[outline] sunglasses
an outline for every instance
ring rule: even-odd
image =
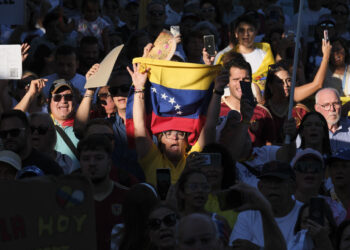
[[[299,161],[301,162],[297,162],[294,168],[295,168],[295,170],[301,173],[317,173],[321,172],[322,168],[322,165],[321,167],[320,163],[313,162],[309,162]]]
[[[62,98],[63,97],[65,101],[72,101],[73,99],[73,94],[54,94],[53,97],[53,101],[56,102],[60,102]]]
[[[111,94],[109,93],[101,93],[99,94],[98,95],[99,99],[101,100],[105,100],[109,97],[111,97]]]
[[[19,136],[21,132],[25,130],[25,128],[14,128],[16,129],[4,130],[0,131],[0,138],[2,139],[6,139],[9,134],[12,137],[17,137]]]
[[[130,85],[128,84],[124,84],[126,85],[122,85],[118,87],[111,87],[109,88],[109,92],[110,92],[112,96],[117,96],[119,92],[125,93],[129,91],[130,89]]]
[[[47,132],[49,128],[44,126],[30,126],[31,131],[32,135],[35,131],[37,131],[39,135],[45,135]]]
[[[176,214],[169,214],[162,219],[154,218],[155,219],[150,219],[148,223],[149,227],[152,231],[159,230],[161,226],[161,225],[163,222],[165,226],[170,227],[174,226],[175,225],[177,221],[177,217]]]

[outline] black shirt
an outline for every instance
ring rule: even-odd
[[[35,166],[39,168],[43,171],[45,175],[62,175],[63,171],[61,167],[52,159],[48,156],[40,152],[33,148],[30,154],[26,159],[22,160],[22,168],[29,166]]]

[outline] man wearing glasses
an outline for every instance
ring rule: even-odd
[[[58,175],[63,174],[62,170],[55,161],[54,161],[46,155],[36,150],[32,147],[31,140],[32,140],[29,123],[28,119],[24,112],[17,110],[12,110],[5,112],[1,115],[0,126],[0,137],[5,149],[12,151],[19,155],[22,161],[22,168],[29,166],[34,166],[40,169],[44,174],[49,175]]]
[[[341,118],[341,105],[340,96],[337,90],[332,88],[324,88],[317,92],[315,99],[315,110],[323,115],[327,122],[329,130],[329,135],[331,146],[332,152],[335,152],[342,148],[346,148],[349,147],[350,139],[350,121],[346,118]]]
[[[50,88],[48,106],[48,110],[56,126],[57,136],[57,141],[55,149],[61,153],[69,156],[73,161],[73,171],[80,167],[79,162],[76,156],[75,149],[79,141],[75,135],[73,129],[75,109],[74,108],[76,104],[73,89],[71,83],[63,79],[55,80]]]

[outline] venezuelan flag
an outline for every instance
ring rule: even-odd
[[[148,80],[145,91],[146,118],[146,125],[150,130],[152,134],[157,134],[169,130],[176,130],[190,132],[189,142],[192,146],[198,138],[206,119],[206,115],[212,92],[212,82],[216,76],[222,69],[221,65],[210,66],[199,64],[168,61],[144,58],[134,58],[133,63],[140,63],[142,67],[149,69]],[[134,91],[132,87],[128,97],[126,113],[126,126],[128,138],[133,138],[134,131],[133,120],[133,109]]]

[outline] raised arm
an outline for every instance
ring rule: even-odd
[[[74,132],[79,135],[83,135],[83,130],[84,132],[85,127],[89,120],[90,114],[91,105],[95,91],[95,89],[87,89],[75,115],[74,128]],[[87,80],[97,72],[99,68],[99,64],[94,64],[86,74],[86,80]]]
[[[272,250],[276,249],[285,250],[287,249],[285,240],[282,233],[279,228],[275,220],[271,206],[268,200],[264,197],[260,191],[253,187],[243,183],[240,183],[230,188],[237,191],[243,194],[243,204],[239,207],[234,210],[240,212],[248,210],[257,210],[260,212],[262,221],[264,240],[264,244],[263,249],[268,250]],[[261,249],[257,245],[247,240],[243,239],[236,239],[233,243],[233,249]],[[232,233],[233,235],[235,232],[235,228]]]
[[[287,162],[288,163],[292,160],[296,153],[296,144],[295,139],[297,135],[296,123],[294,118],[290,118],[292,119],[286,121],[283,128],[284,130],[284,134],[290,136],[291,140],[289,144],[283,144],[283,146],[278,149],[276,155],[276,160],[281,161]]]
[[[313,81],[311,82],[295,88],[294,97],[295,102],[299,102],[303,100],[311,95],[321,88],[322,88],[326,75],[330,56],[332,47],[329,41],[322,40],[322,48],[323,56],[321,64],[315,76]]]
[[[25,112],[27,112],[31,104],[39,94],[45,86],[45,82],[47,82],[47,79],[37,79],[31,81],[29,89],[18,104],[13,108]]]
[[[139,158],[143,158],[147,154],[151,148],[153,142],[151,137],[148,132],[145,123],[145,97],[144,90],[147,79],[147,72],[141,73],[139,70],[141,65],[137,64],[133,64],[133,71],[128,66],[127,69],[132,78],[133,83],[135,90],[134,95],[133,112],[134,134],[136,146],[136,150]]]
[[[201,131],[198,141],[200,147],[203,148],[206,144],[213,143],[215,142],[216,138],[216,126],[217,124],[220,111],[221,99],[222,94],[223,96],[225,86],[228,84],[229,80],[229,76],[228,72],[223,72],[223,73],[216,77],[215,82],[214,88],[214,92],[210,101],[208,108],[206,122],[204,126]]]

